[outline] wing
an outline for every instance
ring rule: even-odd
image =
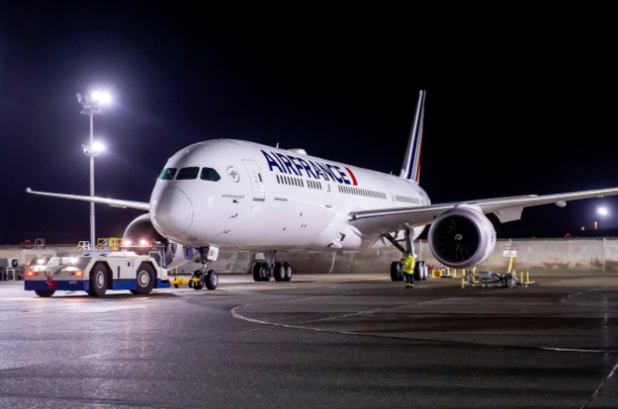
[[[523,208],[554,203],[562,207],[569,201],[618,195],[618,188],[605,189],[539,196],[535,195],[508,197],[422,206],[399,208],[367,210],[349,213],[349,222],[365,235],[378,234],[401,229],[407,227],[423,226],[429,224],[439,215],[460,205],[472,205],[481,209],[484,214],[494,213],[502,223],[521,219]]]
[[[123,208],[128,208],[149,211],[150,207],[149,203],[123,200],[100,198],[101,197],[84,196],[65,194],[61,194],[44,192],[34,191],[27,187],[26,192],[28,193],[45,196],[68,199],[85,201],[97,203],[106,204],[112,207]]]

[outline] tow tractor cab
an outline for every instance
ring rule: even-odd
[[[110,252],[93,252],[74,257],[66,257],[36,258],[31,261],[25,275],[25,290],[34,290],[40,297],[51,297],[56,290],[73,291],[85,291],[91,296],[101,297],[109,290],[128,290],[135,294],[149,294],[153,288],[166,288],[170,287],[166,269],[160,265],[161,259],[156,251],[146,255],[139,255],[132,251],[112,251]]]

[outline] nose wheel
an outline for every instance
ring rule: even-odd
[[[209,290],[215,290],[218,285],[218,276],[215,270],[208,270],[206,273],[202,270],[196,270],[193,274],[188,286],[196,290],[200,290],[205,287]]]
[[[207,270],[208,264],[211,261],[216,261],[218,254],[218,248],[214,246],[207,247],[198,248],[198,257],[194,260],[197,262],[201,262],[202,266],[201,270],[195,270],[189,283],[190,287],[196,290],[200,290],[205,287],[209,290],[213,290],[217,288],[218,284],[218,276],[215,270]]]

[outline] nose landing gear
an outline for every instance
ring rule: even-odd
[[[204,285],[208,290],[213,290],[217,288],[218,284],[218,276],[215,270],[208,270],[206,273],[202,270],[197,270],[193,272],[192,278],[189,282],[189,287],[198,290],[204,289]]]
[[[213,290],[217,288],[218,284],[218,276],[215,270],[207,270],[209,261],[215,261],[218,254],[218,249],[211,246],[209,247],[199,248],[199,260],[202,264],[202,269],[194,271],[188,286],[196,290],[200,290],[205,287],[209,290]]]

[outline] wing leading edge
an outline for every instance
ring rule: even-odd
[[[488,199],[440,204],[435,204],[427,206],[405,207],[392,209],[380,209],[351,212],[348,218],[350,223],[357,228],[364,234],[378,234],[401,229],[405,227],[423,226],[429,224],[439,215],[446,211],[461,205],[468,205],[477,207],[485,214],[494,213],[502,223],[521,219],[523,208],[554,203],[562,207],[569,201],[618,195],[618,188],[611,188],[540,196],[534,195]]]
[[[27,187],[26,192],[28,193],[45,196],[74,200],[78,200],[97,203],[106,204],[112,207],[138,209],[138,210],[149,211],[150,207],[149,203],[123,200],[111,199],[97,197],[66,194],[61,194],[44,192],[34,191]]]

